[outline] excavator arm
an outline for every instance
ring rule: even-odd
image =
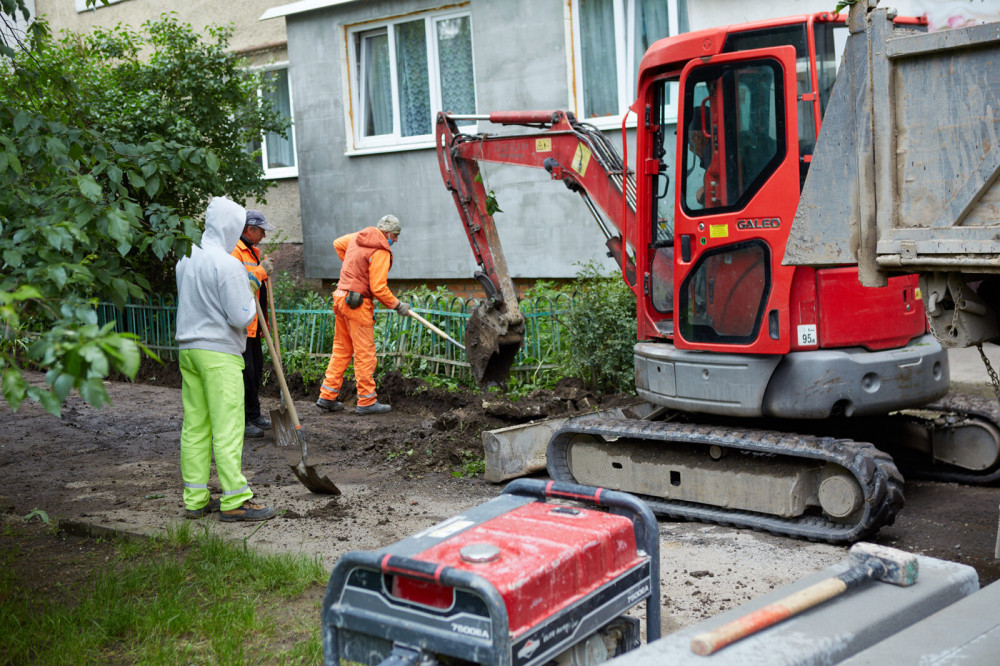
[[[473,312],[466,330],[466,350],[476,381],[483,386],[505,382],[524,337],[524,322],[493,217],[495,203],[483,184],[479,162],[489,162],[542,168],[573,191],[579,193],[605,235],[609,253],[622,269],[623,278],[635,290],[635,265],[625,246],[635,246],[635,176],[626,170],[618,152],[602,133],[590,126],[576,121],[572,114],[564,111],[525,111],[521,112],[495,112],[487,115],[461,116],[439,113],[436,124],[437,154],[443,179],[454,200],[479,268],[474,275],[482,285],[488,298]],[[541,130],[515,135],[464,134],[458,131],[457,120],[484,120],[501,125],[517,125]]]

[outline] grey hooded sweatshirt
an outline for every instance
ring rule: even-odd
[[[192,247],[191,256],[180,259],[176,268],[178,300],[176,339],[181,349],[197,349],[242,355],[246,345],[246,327],[257,314],[246,268],[231,254],[245,225],[245,211],[243,207],[227,199],[216,197],[211,200],[206,212],[205,227],[200,246]]]

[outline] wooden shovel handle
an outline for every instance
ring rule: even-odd
[[[290,414],[294,428],[298,430],[301,428],[293,402],[285,380],[281,364],[277,356],[265,318],[258,300],[255,298],[254,300],[258,315],[258,319],[264,334],[264,338],[272,359],[272,363],[277,377],[285,405]],[[303,451],[305,448],[304,440],[302,441]]]
[[[465,347],[439,328],[411,309],[409,312],[409,316],[413,318],[436,334],[455,345],[464,351]]]
[[[717,628],[694,636],[691,641],[691,650],[701,656],[709,655],[734,642],[771,626],[840,594],[847,589],[846,583],[839,578],[835,577],[817,583]]]
[[[277,327],[276,314],[273,291],[273,282],[268,278],[268,287],[266,291],[270,318],[270,329],[273,333],[274,355],[277,357],[279,364],[282,363],[281,356],[279,333]]]

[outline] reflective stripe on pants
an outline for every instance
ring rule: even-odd
[[[183,499],[186,507],[195,510],[205,506],[209,500],[208,483],[213,452],[218,476],[223,492],[220,509],[224,511],[234,509],[253,496],[241,471],[241,464],[244,430],[244,411],[243,360],[241,356],[206,350],[186,349],[180,351],[179,362],[182,378],[182,396],[184,415],[180,443],[181,472],[184,483]]]

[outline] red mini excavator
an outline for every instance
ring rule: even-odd
[[[858,540],[892,522],[903,501],[901,469],[907,474],[965,482],[988,482],[1000,478],[1000,432],[994,405],[970,398],[941,401],[949,389],[948,356],[929,331],[916,275],[896,275],[882,288],[860,286],[856,265],[810,267],[782,265],[786,244],[837,71],[837,55],[847,37],[844,19],[828,12],[688,33],[656,42],[642,60],[635,103],[634,166],[629,167],[604,133],[562,111],[502,112],[479,116],[438,115],[436,127],[439,163],[480,269],[476,275],[487,293],[467,327],[466,348],[476,379],[483,384],[503,381],[524,338],[524,324],[479,173],[481,161],[541,168],[581,195],[606,235],[608,249],[637,300],[638,338],[634,353],[637,393],[658,408],[652,420],[604,419],[566,425],[547,445],[548,471],[555,480],[618,489],[642,496],[659,515],[745,526],[798,537],[836,542]],[[532,128],[517,135],[462,134],[457,127],[461,119]],[[897,30],[922,29],[919,19],[896,19]]]

